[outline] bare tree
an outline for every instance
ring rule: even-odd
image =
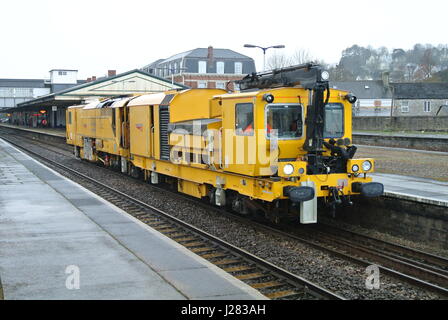
[[[307,49],[297,49],[292,56],[291,59],[292,64],[302,64],[310,62],[314,59],[310,53]]]
[[[275,52],[275,53],[268,58],[266,64],[266,69],[271,70],[279,68],[283,68],[291,65],[291,58],[286,56],[287,55],[283,54]]]
[[[310,62],[314,59],[313,58],[307,49],[298,49],[291,55],[293,56],[288,56],[284,54],[276,52],[270,56],[267,60],[266,67],[270,70],[278,68],[282,68],[294,65],[302,64]]]
[[[421,60],[421,68],[425,79],[427,79],[431,77],[433,68],[434,68],[436,63],[435,62],[433,50],[430,48],[425,51],[425,52],[422,59]]]

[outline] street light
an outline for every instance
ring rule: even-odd
[[[263,71],[265,71],[266,53],[267,50],[271,48],[275,48],[279,49],[281,48],[285,48],[285,46],[283,45],[278,45],[266,47],[263,47],[255,45],[249,44],[245,44],[244,47],[249,48],[259,48],[263,50]]]

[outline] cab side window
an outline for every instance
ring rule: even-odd
[[[242,103],[240,104],[236,104],[235,109],[235,130],[237,135],[252,136],[254,135],[254,120],[253,103]]]
[[[324,138],[340,138],[344,136],[344,109],[342,104],[338,103],[330,103],[325,106],[324,132]]]

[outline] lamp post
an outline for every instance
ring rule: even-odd
[[[249,48],[259,48],[263,50],[263,71],[265,71],[266,53],[267,50],[271,48],[277,48],[277,49],[281,48],[285,48],[285,46],[283,45],[278,45],[266,47],[263,47],[255,45],[249,44],[245,44],[244,47]]]

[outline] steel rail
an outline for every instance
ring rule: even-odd
[[[365,266],[381,263],[386,265],[379,265],[380,270],[384,273],[417,286],[437,293],[448,298],[448,290],[444,287],[423,280],[417,277],[421,277],[436,283],[446,284],[446,270],[438,268],[439,266],[443,267],[446,263],[447,259],[418,250],[398,245],[378,239],[369,237],[351,232],[347,230],[340,229],[353,237],[363,237],[380,245],[401,250],[412,257],[436,264],[438,267],[434,267],[408,258],[381,253],[377,248],[368,248],[358,244],[354,244],[341,237],[332,239],[343,246],[342,251],[320,244],[320,240],[312,241],[309,239],[294,233],[298,232],[287,226],[288,232],[282,231],[276,227],[268,226],[264,223],[256,222],[204,203],[192,198],[178,193],[172,192],[172,194],[176,196],[202,206],[208,209],[212,209],[253,227],[262,228],[267,231],[280,235],[294,239],[340,258],[346,259],[358,264]],[[165,188],[149,185],[150,187],[167,192]],[[395,270],[388,267],[392,267],[400,270]],[[351,252],[349,254],[343,251]]]
[[[72,175],[76,176],[103,189],[108,191],[108,194],[113,193],[126,201],[134,204],[170,221],[171,222],[200,236],[228,250],[232,253],[245,259],[257,265],[273,274],[278,278],[287,280],[289,284],[296,286],[306,294],[309,294],[317,298],[333,300],[345,300],[345,298],[322,287],[306,279],[292,273],[269,262],[229,243],[210,234],[163,211],[155,207],[145,203],[107,185],[64,165],[43,156],[37,153],[27,149],[14,142],[9,139],[2,137],[4,140],[34,157],[39,159],[67,172]]]

